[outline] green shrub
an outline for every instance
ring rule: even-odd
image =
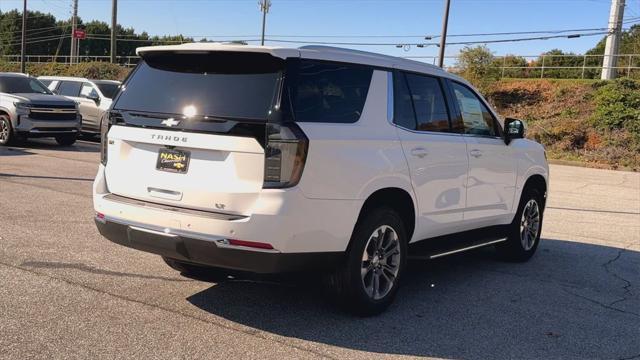
[[[626,130],[630,136],[631,144],[627,144],[632,147],[632,149],[640,151],[640,82],[634,80],[622,78],[605,84],[599,83],[595,85],[596,89],[593,99],[595,103],[595,110],[590,120],[594,127],[604,132],[608,133],[620,130]]]
[[[26,72],[34,76],[66,76],[83,77],[91,79],[99,79],[120,80],[124,79],[130,70],[128,68],[114,64],[103,62],[85,62],[71,65],[60,63],[27,63]],[[20,65],[17,63],[0,62],[0,72],[8,71],[11,72],[16,72],[20,70]]]

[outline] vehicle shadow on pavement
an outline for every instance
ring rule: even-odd
[[[9,151],[3,151],[0,155],[11,155],[10,152],[15,152],[19,155],[31,155],[30,149],[39,150],[50,150],[66,152],[83,152],[96,153],[100,152],[99,142],[87,141],[79,141],[72,145],[66,146],[62,146],[56,143],[54,139],[29,139],[26,141],[22,141],[10,147],[5,148]]]
[[[73,269],[93,274],[102,275],[122,277],[136,278],[150,280],[159,280],[177,282],[188,282],[188,279],[176,279],[167,277],[123,272],[102,269],[80,263],[52,262],[54,261],[26,261],[21,264],[21,266],[32,268],[57,269]]]
[[[528,263],[504,263],[496,260],[492,249],[484,249],[435,261],[411,263],[395,303],[383,315],[367,318],[354,317],[327,303],[315,278],[299,279],[293,286],[249,281],[229,281],[217,284],[188,298],[189,302],[202,310],[245,326],[285,337],[304,348],[311,342],[355,350],[387,354],[473,359],[496,358],[620,358],[640,354],[640,294],[637,289],[640,284],[640,253],[619,248],[548,239],[543,239],[537,254]]]

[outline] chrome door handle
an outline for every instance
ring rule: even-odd
[[[470,151],[470,155],[476,158],[478,158],[482,156],[482,151],[477,149],[474,149]]]
[[[418,147],[420,148],[415,148],[411,150],[411,155],[420,158],[422,158],[428,155],[428,153],[426,149],[424,148]]]

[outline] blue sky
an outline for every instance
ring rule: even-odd
[[[379,35],[383,36],[436,35],[440,34],[444,0],[272,0],[272,7],[267,20],[267,35],[310,35],[333,36]],[[457,34],[597,28],[606,28],[608,20],[610,0],[452,0],[449,34]],[[119,0],[119,23],[127,27],[133,27],[139,32],[144,30],[153,35],[175,34],[180,33],[190,36],[204,36],[228,39],[246,35],[257,38],[261,28],[261,14],[256,0]],[[497,55],[508,54],[533,55],[555,48],[581,53],[592,47],[601,36],[572,39],[555,39],[488,45]],[[95,19],[110,22],[111,0],[79,0],[79,15],[86,21]],[[434,46],[422,48],[412,47],[408,52],[391,45],[345,46],[400,56],[436,56],[439,50]],[[60,18],[70,17],[71,0],[28,0],[30,9],[50,12]],[[364,38],[317,37],[303,40],[362,42],[382,42],[399,43],[425,41],[418,37]],[[625,19],[640,18],[640,0],[627,0]],[[22,7],[22,0],[0,0],[0,11]],[[450,38],[449,41],[499,39],[509,38],[503,35],[465,38]],[[447,46],[447,55],[455,55],[462,46]],[[516,35],[515,37],[528,37],[533,35]],[[287,44],[295,47],[301,44]]]

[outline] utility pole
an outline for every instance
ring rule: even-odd
[[[609,20],[608,33],[606,41],[601,79],[604,80],[616,79],[616,71],[622,28],[624,14],[625,0],[612,0]]]
[[[27,0],[24,0],[23,5],[22,23],[21,44],[21,71],[22,73],[26,73],[26,62],[25,58],[26,52],[26,30],[27,20]]]
[[[72,28],[71,47],[70,60],[70,64],[74,63],[74,61],[77,55],[77,39],[75,38],[75,34],[77,27],[77,16],[78,4],[78,0],[73,0],[73,5]]]
[[[440,42],[439,51],[439,67],[443,68],[444,64],[445,49],[448,24],[449,13],[450,7],[450,0],[446,0],[442,31]]]
[[[262,23],[261,45],[264,46],[265,34],[266,19],[266,15],[268,12],[270,8],[271,4],[271,0],[260,0],[259,3],[261,10],[263,14]]]
[[[117,0],[112,0],[112,16],[111,27],[111,31],[110,58],[110,62],[115,64],[116,60],[116,45],[117,11]]]

